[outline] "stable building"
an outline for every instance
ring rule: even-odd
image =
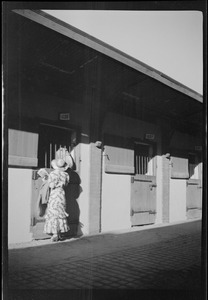
[[[41,182],[36,171],[43,167],[50,171],[50,162],[55,156],[60,147],[68,149],[74,160],[74,167],[70,172],[70,184],[66,194],[71,235],[77,236],[130,228],[136,226],[184,221],[202,216],[202,121],[203,99],[201,95],[156,70],[120,51],[85,33],[39,10],[12,10],[7,17],[7,30],[4,86],[5,110],[8,133],[8,242],[13,243],[30,241],[35,238],[46,238],[42,232],[44,217],[37,214],[37,200]]]

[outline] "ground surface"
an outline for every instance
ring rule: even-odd
[[[197,221],[183,223],[170,226],[146,227],[142,230],[135,229],[129,232],[118,232],[85,237],[53,243],[49,241],[35,241],[27,244],[10,246],[9,253],[9,275],[8,277],[9,289],[16,297],[10,299],[23,299],[17,297],[22,292],[32,291],[32,293],[51,291],[66,291],[73,290],[81,292],[83,295],[75,298],[71,297],[65,299],[90,299],[96,300],[101,298],[93,298],[92,291],[112,291],[112,293],[116,291],[120,293],[127,290],[152,291],[188,291],[189,295],[198,295],[201,289],[201,220]],[[52,294],[49,299],[51,299],[56,294]],[[196,300],[201,299],[198,296]],[[46,299],[40,298],[40,294],[38,299]]]

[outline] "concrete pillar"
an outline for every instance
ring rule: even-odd
[[[162,222],[164,223],[168,223],[169,221],[169,210],[170,192],[170,162],[166,155],[164,155],[166,154],[162,155],[162,180],[163,184],[162,191]]]
[[[91,143],[90,148],[90,171],[89,190],[90,194],[89,213],[89,232],[92,233],[99,233],[101,224],[100,225],[101,219],[101,187],[102,183],[101,181],[102,175],[101,177],[102,169],[102,151],[101,149],[96,147],[95,143]]]
[[[162,223],[169,223],[170,218],[169,214],[170,204],[170,161],[168,153],[169,153],[169,146],[172,134],[174,133],[170,120],[168,120],[158,119],[158,125],[160,126],[161,132],[161,141],[160,146],[161,144],[160,152],[161,156],[160,161],[161,173],[160,171],[162,189],[161,193],[162,197],[162,212],[161,219]]]
[[[96,233],[100,232],[101,212],[101,206],[102,168],[102,154],[101,145],[97,145],[101,138],[101,132],[100,128],[101,120],[101,97],[100,93],[101,75],[101,61],[97,58],[91,65],[89,77],[90,77],[88,89],[88,101],[90,110],[89,113],[89,129],[90,145],[89,152],[90,150],[89,173],[89,233]]]

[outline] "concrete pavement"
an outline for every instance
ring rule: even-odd
[[[8,280],[9,286],[9,290],[13,291],[28,290],[38,291],[51,290],[100,290],[163,290],[187,290],[192,291],[201,289],[201,220],[166,226],[146,226],[142,228],[134,228],[127,232],[122,231],[120,232],[101,234],[93,236],[87,236],[77,239],[66,240],[61,242],[52,243],[49,241],[39,241],[33,242],[26,246],[10,245],[9,254],[9,275]]]

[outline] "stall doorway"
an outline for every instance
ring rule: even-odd
[[[58,151],[60,147],[65,148],[70,152],[73,146],[73,140],[76,133],[72,130],[67,128],[63,128],[58,126],[54,126],[45,124],[41,124],[39,132],[38,155],[38,169],[45,168],[49,173],[51,170],[50,161],[56,158],[56,151]],[[49,238],[49,236],[43,233],[44,223],[45,219],[44,218],[44,212],[46,208],[46,205],[39,206],[38,199],[40,188],[42,184],[42,179],[37,176],[37,170],[33,170],[32,187],[31,213],[31,230],[34,239],[38,239]],[[41,209],[42,213],[40,216],[40,210]]]
[[[189,180],[188,178],[187,183],[187,189],[186,198],[187,196],[186,203],[187,219],[199,218],[202,214],[202,176],[201,163],[200,156],[195,153],[189,153],[188,156]]]
[[[132,226],[140,225],[151,224],[155,222],[156,210],[156,187],[155,164],[154,152],[155,148],[154,145],[143,143],[135,143],[135,175],[131,177],[131,222]]]

